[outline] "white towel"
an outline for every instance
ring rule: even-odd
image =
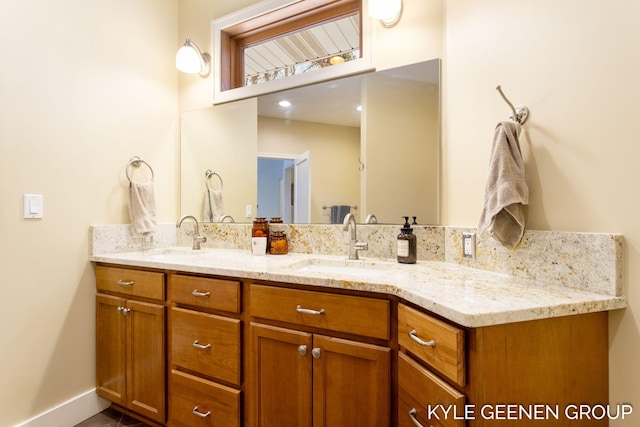
[[[525,218],[523,206],[528,204],[529,193],[525,178],[524,164],[518,139],[522,127],[517,122],[509,121],[504,121],[497,124],[491,155],[483,209],[479,221],[478,232],[487,231],[506,248],[513,250],[518,247],[524,234],[525,226]]]
[[[205,222],[219,222],[224,213],[223,193],[221,189],[217,190],[207,189],[205,196],[204,207],[204,213],[203,217]]]
[[[131,225],[133,235],[142,235],[147,237],[153,234],[156,230],[157,223],[156,218],[155,195],[152,181],[144,183],[132,182],[129,187],[129,214]]]

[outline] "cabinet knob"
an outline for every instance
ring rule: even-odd
[[[201,349],[209,349],[211,346],[211,344],[208,344],[204,345],[200,344],[198,340],[196,340],[193,342],[193,346],[196,348]]]
[[[302,356],[306,355],[307,353],[307,346],[305,345],[300,345],[298,348],[298,353]]]
[[[192,411],[193,414],[199,417],[204,418],[208,417],[211,415],[211,411],[208,411],[205,413],[199,411],[199,407],[197,406],[196,405]]]
[[[421,339],[417,336],[417,332],[414,328],[408,334],[411,339],[415,342],[422,346],[426,346],[435,348],[435,340],[425,341]]]
[[[321,352],[320,348],[313,348],[312,350],[312,354],[313,358],[319,358],[321,354]]]
[[[122,306],[118,306],[117,309],[117,311],[121,313],[123,316],[127,316],[131,310],[131,309]]]

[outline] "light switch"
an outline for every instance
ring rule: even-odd
[[[43,218],[43,195],[25,194],[24,197],[24,218],[28,219],[32,219]]]

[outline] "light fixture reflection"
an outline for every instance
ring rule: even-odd
[[[345,61],[344,57],[340,55],[336,55],[329,58],[329,63],[332,65],[336,65],[342,63],[346,62]]]
[[[195,44],[188,38],[187,38],[184,45],[179,49],[176,55],[176,65],[177,69],[185,73],[198,74],[205,79],[209,75],[211,58],[208,53],[202,53]]]
[[[291,102],[286,100],[283,100],[279,102],[278,105],[282,107],[287,108],[291,106]]]
[[[379,20],[384,27],[389,28],[395,26],[400,19],[402,12],[402,0],[369,0],[369,6],[368,10],[371,17]]]

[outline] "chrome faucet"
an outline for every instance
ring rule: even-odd
[[[350,213],[345,215],[343,226],[343,231],[350,231],[349,249],[348,254],[348,259],[355,260],[359,259],[358,250],[368,250],[368,243],[361,242],[357,242],[356,231],[356,221],[354,216]]]
[[[376,214],[368,214],[365,221],[365,224],[377,224],[377,217],[374,215]]]
[[[188,219],[192,219],[194,223],[193,243],[192,248],[194,250],[201,250],[201,243],[206,242],[207,238],[204,236],[200,235],[199,231],[199,227],[198,220],[194,216],[190,215],[183,215],[178,221],[175,228],[180,228],[184,220]]]
[[[230,219],[229,223],[230,222],[233,223],[235,222],[233,217],[231,215],[225,214],[219,219],[219,223],[223,223],[225,220],[226,219]]]

